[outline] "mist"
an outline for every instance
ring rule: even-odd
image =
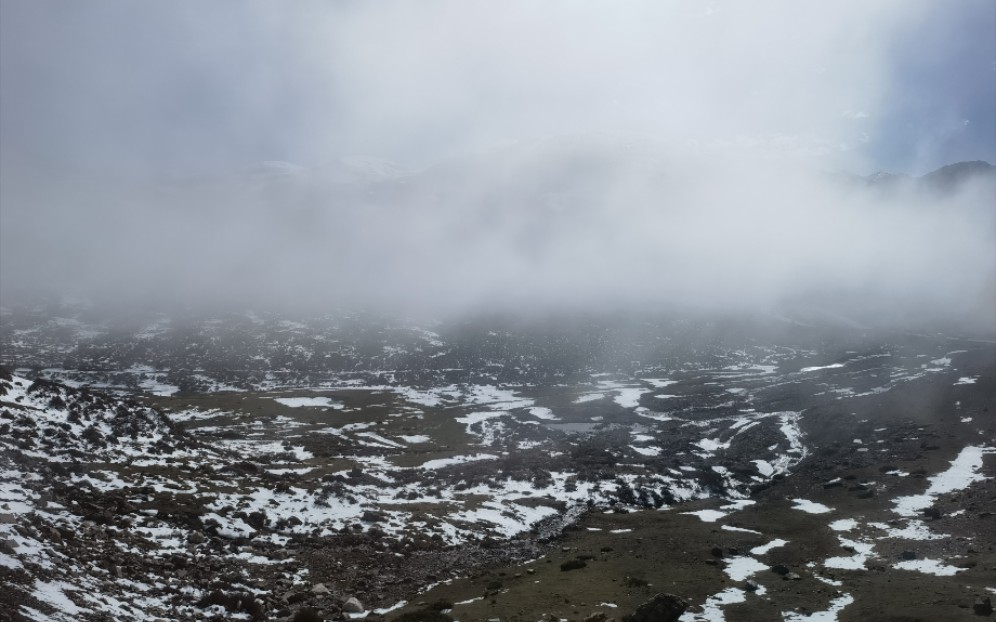
[[[581,309],[686,307],[778,313],[812,307],[879,322],[940,319],[996,331],[996,189],[991,174],[968,176],[942,191],[913,179],[882,189],[842,175],[896,167],[918,176],[957,160],[996,160],[996,133],[988,104],[996,102],[996,35],[975,25],[959,45],[937,53],[937,75],[956,69],[966,91],[937,93],[929,75],[913,82],[907,69],[918,38],[992,17],[992,3],[967,2],[945,12],[928,2],[842,2],[817,5],[775,1],[759,3],[626,3],[604,6],[576,3],[303,3],[290,9],[270,3],[71,6],[57,3],[4,2],[0,61],[0,297],[9,305],[35,292],[69,293],[112,302],[318,310],[333,307],[359,307],[444,316],[495,310],[526,313]],[[928,92],[931,105],[911,111],[908,99]]]

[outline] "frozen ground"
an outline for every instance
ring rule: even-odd
[[[884,568],[907,581],[978,581],[979,566],[965,566],[977,536],[967,526],[987,511],[966,501],[944,509],[945,523],[928,513],[954,498],[969,499],[992,479],[993,417],[982,409],[993,385],[985,347],[938,339],[856,343],[830,351],[808,342],[712,346],[691,354],[675,339],[657,349],[681,354],[582,370],[553,364],[546,345],[507,350],[519,337],[489,333],[472,349],[436,331],[408,330],[386,334],[367,359],[355,343],[320,349],[321,333],[305,323],[274,323],[274,346],[251,355],[267,360],[265,370],[218,366],[215,353],[197,354],[197,360],[122,361],[118,371],[92,371],[93,366],[19,365],[0,388],[0,578],[15,586],[2,601],[29,620],[97,620],[102,616],[175,619],[282,618],[309,602],[336,618],[348,597],[359,597],[370,619],[402,612],[434,583],[452,591],[485,569],[547,556],[565,528],[599,513],[655,512],[696,538],[739,538],[750,545],[723,554],[718,575],[689,590],[692,606],[682,620],[752,619],[735,612],[769,606],[784,620],[848,620],[863,606],[862,579]],[[84,324],[60,322],[60,331],[78,331],[70,351],[40,328],[4,332],[5,354],[31,351],[40,362],[54,352],[71,364],[103,352],[102,331]],[[770,580],[770,568],[802,556],[790,572],[839,593],[802,606]],[[296,368],[276,336],[296,335],[296,350],[311,358],[352,351],[362,371]],[[583,531],[592,539],[638,537],[638,521]],[[474,620],[488,602],[461,592],[453,617]],[[142,342],[165,338],[169,324],[141,327]],[[604,602],[632,604],[632,597],[607,592]],[[442,360],[439,367],[419,368],[411,360]],[[768,522],[746,522],[763,513],[774,513]],[[800,521],[809,526],[804,534],[788,529]],[[966,547],[944,547],[954,537]]]

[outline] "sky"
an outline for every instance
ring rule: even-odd
[[[827,172],[892,170],[918,175],[961,160],[996,160],[996,4],[992,0],[678,1],[333,1],[179,0],[168,2],[2,0],[0,15],[0,306],[30,288],[118,299],[252,305],[288,303],[315,308],[352,304],[435,312],[674,303],[753,309],[801,304],[862,307],[866,316],[875,312],[970,316],[996,330],[996,223],[993,185],[971,184],[942,197],[903,189],[884,193],[851,186]],[[396,170],[386,159],[412,174],[399,179],[382,173]]]
[[[709,145],[813,157],[823,165],[865,174],[884,169],[920,174],[957,160],[996,160],[996,5],[992,0],[788,2],[777,0],[754,2],[444,2],[270,1],[168,2],[5,0],[0,8],[0,163],[93,169],[131,174],[188,175],[233,170],[271,159],[313,166],[343,155],[368,154],[419,168],[444,158],[550,134],[604,131],[652,135],[677,144]]]

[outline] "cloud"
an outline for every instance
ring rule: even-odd
[[[894,107],[897,46],[933,15],[932,3],[917,1],[802,3],[786,1],[692,3],[430,2],[302,2],[292,6],[263,2],[100,3],[4,2],[0,22],[0,219],[0,273],[5,290],[76,288],[93,295],[220,304],[362,305],[453,312],[471,309],[682,303],[756,309],[801,299],[822,303],[868,297],[895,312],[924,299],[933,310],[973,307],[988,281],[993,249],[991,218],[969,190],[932,207],[919,195],[856,193],[822,174],[827,170],[868,168],[866,146],[885,142],[880,125]],[[359,152],[401,161],[401,168],[375,158],[339,160]],[[275,159],[300,166],[250,166]]]
[[[3,116],[6,150],[33,150],[112,168],[192,171],[277,158],[311,165],[340,154],[369,153],[420,164],[504,141],[572,131],[632,131],[673,140],[733,140],[737,137],[810,136],[833,143],[850,142],[855,129],[840,119],[839,110],[875,111],[888,91],[890,42],[910,29],[924,13],[927,2],[836,2],[818,6],[770,0],[758,3],[716,2],[705,9],[696,3],[620,2],[611,7],[590,3],[552,2],[304,2],[290,8],[262,2],[140,4],[113,2],[85,6],[43,1],[5,3]]]

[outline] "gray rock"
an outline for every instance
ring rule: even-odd
[[[319,583],[312,586],[311,591],[313,594],[320,595],[326,595],[330,593],[330,591],[323,583]]]
[[[12,539],[0,539],[0,553],[4,553],[10,555],[15,555],[16,549],[16,542]]]
[[[349,613],[361,613],[365,611],[365,608],[361,602],[355,597],[349,597],[343,604],[343,611]]]

